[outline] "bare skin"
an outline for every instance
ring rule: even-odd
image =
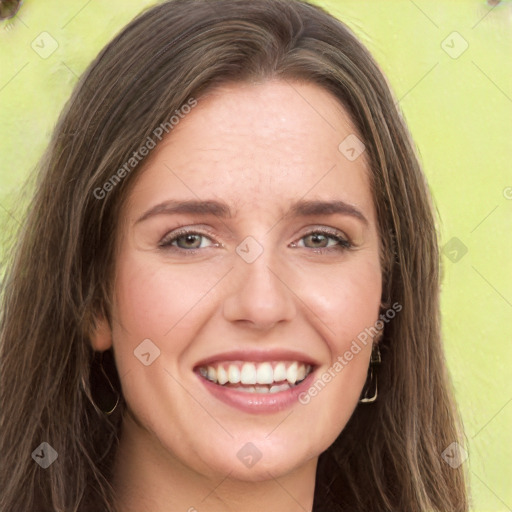
[[[115,484],[121,512],[207,512],[279,510],[283,512],[301,512],[312,509],[317,457],[337,438],[355,409],[366,377],[371,350],[371,339],[322,390],[305,405],[296,401],[280,410],[261,412],[243,410],[219,399],[206,388],[197,368],[200,361],[235,350],[261,354],[289,351],[313,361],[315,379],[320,379],[366,327],[373,326],[378,318],[382,285],[377,224],[364,153],[352,162],[337,147],[355,130],[347,113],[332,95],[316,85],[275,81],[258,84],[229,84],[199,99],[199,103],[154,151],[132,188],[120,224],[112,329],[102,319],[92,340],[95,350],[105,350],[113,345],[127,408],[115,469]],[[176,213],[168,208],[182,201],[218,201],[231,210],[231,217],[216,212]],[[345,202],[337,211],[296,212],[290,209],[299,201]],[[146,366],[133,353],[146,338],[152,359],[157,346],[160,355]],[[256,447],[261,459],[249,466],[240,451],[248,442]],[[263,251],[250,263],[240,255],[251,254]]]

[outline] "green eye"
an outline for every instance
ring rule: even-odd
[[[202,236],[197,234],[185,234],[187,235],[182,235],[176,238],[175,239],[176,245],[181,248],[188,249],[192,248],[193,249],[199,248],[201,246]]]
[[[317,230],[304,235],[297,243],[292,244],[293,247],[298,247],[316,250],[319,252],[328,251],[337,251],[350,249],[354,246],[347,239],[336,232]],[[160,247],[175,250],[190,251],[190,252],[216,245],[209,236],[200,232],[190,231],[180,231],[173,233],[169,233],[159,244]]]
[[[352,244],[346,239],[340,235],[325,231],[315,231],[308,234],[300,239],[305,242],[299,247],[314,249],[342,250],[351,248]]]
[[[202,249],[202,248],[214,245],[210,238],[204,234],[197,232],[192,232],[183,231],[176,233],[172,233],[165,237],[160,243],[160,247],[169,248],[175,248],[179,250],[189,250]],[[209,241],[207,245],[203,245],[205,241]]]

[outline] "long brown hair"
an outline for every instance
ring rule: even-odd
[[[104,187],[148,137],[180,107],[222,83],[276,79],[314,83],[333,93],[349,112],[365,145],[382,244],[383,304],[399,303],[403,310],[385,326],[377,402],[359,405],[335,443],[320,456],[315,491],[314,511],[467,511],[463,466],[453,469],[441,459],[441,452],[460,437],[461,432],[444,361],[440,335],[438,247],[431,199],[406,127],[383,76],[371,56],[345,25],[319,8],[297,0],[175,0],[153,7],[136,18],[105,48],[85,72],[61,116],[38,174],[36,191],[15,246],[2,287],[0,396],[2,405],[0,452],[2,456],[0,509],[8,511],[115,511],[115,498],[110,479],[124,407],[123,401],[112,416],[107,416],[91,403],[90,375],[96,356],[89,341],[96,317],[101,314],[111,319],[111,291],[120,208],[130,185],[143,163],[126,173],[110,187]],[[44,470],[32,460],[31,453],[44,441],[58,453],[57,461]]]

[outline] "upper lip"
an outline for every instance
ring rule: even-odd
[[[315,367],[319,365],[317,361],[309,355],[298,351],[285,349],[274,349],[270,350],[237,350],[220,353],[198,361],[193,368],[197,368],[215,363],[233,361],[256,362],[287,361],[295,361],[305,363]]]

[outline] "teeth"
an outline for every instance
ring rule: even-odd
[[[207,369],[207,378],[213,382],[217,382],[217,372],[215,368],[211,366],[208,366]]]
[[[275,366],[274,371],[274,381],[277,382],[285,381],[286,379],[286,367],[285,363],[281,362],[280,362]]]
[[[298,366],[296,383],[301,381],[306,377],[307,373],[306,367],[302,364]]]
[[[290,389],[290,385],[287,383],[279,385],[274,385],[269,389],[269,393],[278,393],[276,392],[284,391]]]
[[[282,361],[277,363],[265,362],[260,363],[244,362],[234,362],[230,364],[225,363],[205,366],[199,368],[200,375],[209,380],[220,385],[237,384],[241,384],[247,387],[237,386],[236,389],[242,391],[261,393],[274,393],[288,389],[300,382],[311,372],[311,366],[296,361],[287,363]]]
[[[257,380],[257,376],[255,364],[251,363],[246,363],[242,365],[241,376],[241,384],[256,384]]]
[[[266,393],[264,394],[272,393],[276,393],[282,391],[288,390],[291,386],[287,383],[286,384],[276,385],[271,386],[270,388],[266,386],[248,386],[246,387],[242,386],[234,388],[238,391],[246,393]]]
[[[217,370],[217,380],[219,384],[223,385],[227,383],[228,381],[228,374],[222,365],[220,365]]]
[[[290,365],[290,366],[287,371],[286,376],[287,381],[292,385],[296,383],[298,375],[298,364],[295,362]]]
[[[241,378],[240,370],[237,365],[230,364],[232,365],[229,365],[228,375],[228,379],[230,383],[236,384],[240,382]]]
[[[274,381],[274,374],[273,369],[271,363],[266,362],[259,365],[257,369],[256,379],[258,384],[272,384]]]

